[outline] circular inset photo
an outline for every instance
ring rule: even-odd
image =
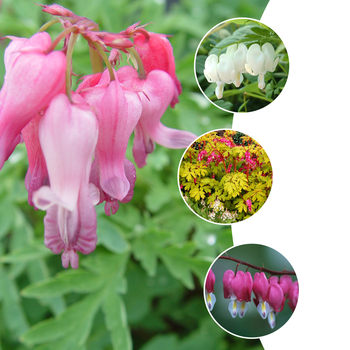
[[[210,222],[218,224],[230,224],[244,220],[255,214],[265,203],[270,193],[272,185],[272,167],[268,156],[260,144],[249,136],[237,131],[221,129],[209,132],[201,136],[193,142],[185,152],[180,163],[178,174],[180,192],[187,206],[198,216]]]
[[[218,107],[229,112],[249,112],[261,109],[275,100],[283,90],[287,81],[289,69],[289,58],[284,44],[278,35],[270,28],[258,21],[246,18],[236,18],[220,23],[208,32],[200,43],[196,53],[195,66],[195,75],[200,89],[207,99]]]
[[[296,273],[287,259],[277,251],[267,246],[255,244],[247,244],[228,249],[215,260],[208,272],[206,277],[204,291],[205,302],[209,312],[216,323],[227,332],[238,336],[252,338],[260,337],[271,333],[279,329],[289,320],[297,305],[299,294],[299,288]]]

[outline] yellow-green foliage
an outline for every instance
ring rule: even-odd
[[[218,200],[224,204],[225,209],[238,213],[236,221],[245,219],[255,213],[265,202],[270,192],[272,184],[272,169],[270,161],[264,149],[252,138],[243,134],[230,130],[223,132],[211,132],[198,139],[186,152],[180,165],[179,178],[182,192],[190,205],[202,216],[206,218],[214,201]],[[251,200],[251,211],[249,206]]]

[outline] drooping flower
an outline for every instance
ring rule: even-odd
[[[268,281],[264,273],[256,273],[254,276],[254,283],[253,290],[255,295],[254,302],[256,305],[259,313],[263,319],[267,318],[270,326],[273,330],[276,324],[276,314],[282,311],[284,306],[285,300],[286,298],[284,290],[290,283],[290,276],[286,277],[282,276],[280,282],[277,276],[271,276]]]
[[[223,280],[224,298],[228,298],[231,299],[228,309],[232,317],[235,318],[238,314],[240,318],[244,317],[244,316],[248,309],[248,304],[246,303],[251,301],[251,294],[253,287],[253,280],[251,274],[248,272],[238,271],[236,275],[232,270],[228,270],[224,272]]]
[[[282,311],[285,301],[284,292],[281,286],[278,282],[278,278],[277,276],[273,276],[269,278],[269,283],[268,302],[270,306],[270,310],[267,318],[270,326],[272,329],[275,327],[276,323],[275,321],[277,313]]]
[[[155,142],[165,147],[177,149],[178,148],[185,148],[195,140],[197,136],[189,132],[168,128],[159,121],[169,105],[174,95],[174,85],[172,79],[169,74],[161,70],[152,70],[145,79],[140,79],[136,70],[129,66],[124,66],[117,71],[118,78],[124,89],[137,92],[142,106],[142,112],[138,123],[135,129],[133,151],[135,161],[138,167],[142,168],[146,163],[147,155],[153,151]]]
[[[181,94],[182,90],[181,84],[176,75],[175,70],[175,62],[172,47],[166,35],[149,32],[146,33],[136,33],[134,38],[135,48],[139,55],[142,61],[146,74],[154,70],[162,70],[168,73],[172,79],[174,84],[174,93],[170,104],[173,108],[179,101],[178,96]]]
[[[232,58],[229,54],[221,54],[219,57],[219,61],[217,65],[217,69],[218,75],[221,81],[227,84],[233,83],[232,82],[232,73],[234,69],[234,64]]]
[[[220,79],[217,68],[219,60],[217,55],[213,54],[212,54],[207,57],[205,64],[204,75],[209,83],[216,83],[217,85],[215,92],[217,98],[220,99],[223,97],[223,90],[225,83],[225,82]]]
[[[39,124],[39,139],[46,162],[51,187],[43,186],[33,194],[33,201],[36,207],[47,212],[44,220],[45,230],[45,245],[56,254],[62,253],[62,265],[66,268],[71,264],[71,268],[78,268],[78,256],[77,251],[87,254],[92,252],[95,248],[97,239],[96,234],[96,213],[93,205],[98,202],[98,196],[93,185],[89,185],[89,179],[92,159],[98,136],[98,123],[95,115],[79,95],[75,95],[74,100],[79,103],[71,104],[66,94],[58,94],[51,102]],[[90,197],[93,192],[96,198]]]
[[[252,212],[252,203],[251,199],[247,199],[246,202],[246,204],[248,208],[249,212]]]
[[[238,88],[241,84],[243,80],[243,75],[246,71],[245,65],[247,61],[246,62],[247,49],[246,45],[242,43],[238,44],[235,44],[228,47],[226,53],[230,56],[232,57],[233,65],[233,69],[231,72],[231,79],[234,85]]]
[[[205,298],[209,311],[212,311],[216,301],[216,298],[214,294],[215,275],[212,270],[213,269],[210,269],[207,276],[205,283]]]
[[[253,300],[256,306],[257,306],[257,310],[262,318],[266,319],[268,314],[270,310],[270,306],[268,302],[267,303],[268,298],[269,284],[264,272],[260,273],[256,272],[254,275],[253,291],[255,295],[255,297]]]
[[[86,81],[82,89],[78,90],[90,106],[94,107],[99,123],[99,136],[96,148],[96,158],[95,162],[98,162],[100,184],[103,191],[112,198],[122,201],[127,195],[130,189],[130,183],[127,177],[124,166],[125,160],[125,155],[129,139],[141,116],[141,104],[140,100],[136,94],[122,89],[115,72],[115,80],[110,81],[109,73],[106,69],[95,86],[91,86],[92,77],[89,78],[90,84],[88,89]]]
[[[279,60],[278,56],[275,60],[275,51],[273,47],[270,43],[266,43],[260,48],[260,44],[254,44],[249,47],[247,54],[247,62],[245,66],[248,73],[254,76],[258,76],[258,85],[260,89],[264,89],[265,85],[264,77],[267,71],[274,72]]]
[[[296,281],[292,283],[288,292],[288,297],[289,299],[288,304],[290,307],[292,311],[294,311],[298,302],[299,294],[299,292],[298,281]]]
[[[20,132],[31,120],[37,116],[38,112],[47,107],[54,96],[64,89],[66,62],[66,57],[62,52],[56,51],[46,54],[45,51],[51,46],[51,37],[45,32],[34,34],[30,39],[9,37],[12,41],[5,51],[5,66],[6,72],[3,86],[0,93],[0,169],[11,154],[16,146],[21,140]]]

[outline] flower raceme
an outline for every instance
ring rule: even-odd
[[[136,23],[120,33],[99,32],[97,24],[86,18],[81,17],[58,5],[42,5],[43,11],[57,17],[64,30],[53,42],[47,32],[39,32],[28,39],[12,37],[4,56],[6,74],[0,94],[0,170],[19,142],[25,141],[29,165],[25,180],[29,204],[47,212],[44,220],[45,232],[45,245],[56,254],[62,253],[62,266],[78,268],[79,262],[78,252],[85,254],[91,253],[96,247],[96,212],[94,206],[104,202],[106,215],[115,214],[120,204],[132,200],[136,178],[135,166],[126,156],[128,141],[134,132],[133,156],[137,167],[145,167],[147,155],[153,152],[156,143],[169,148],[186,148],[197,137],[190,132],[171,129],[163,125],[160,121],[168,106],[174,107],[181,92],[181,84],[175,75],[175,63],[171,45],[166,36],[149,32]],[[76,91],[71,91],[72,50],[79,34],[85,39],[91,48],[92,75],[84,77]],[[137,66],[117,69],[116,63],[125,52]],[[65,39],[63,49],[54,51],[61,39]],[[105,54],[111,48],[110,61]],[[47,26],[56,22],[50,21]]]
[[[271,43],[265,43],[261,48],[259,44],[253,44],[248,48],[244,43],[230,45],[225,52],[218,57],[216,54],[210,54],[205,61],[204,75],[209,83],[216,83],[217,86],[215,92],[217,98],[220,99],[223,97],[224,84],[233,84],[238,88],[244,80],[243,72],[258,77],[258,86],[260,89],[264,89],[265,85],[264,77],[267,72],[274,72],[279,61],[279,57],[275,58],[275,50]]]
[[[268,280],[264,272],[254,273],[254,280],[249,272],[226,270],[223,275],[222,283],[223,285],[223,295],[225,299],[230,299],[228,310],[234,319],[237,315],[242,319],[248,310],[248,304],[251,300],[251,295],[253,291],[255,296],[253,300],[258,312],[263,319],[267,319],[271,328],[274,328],[276,324],[276,315],[283,310],[286,300],[289,299],[288,304],[293,312],[294,311],[298,300],[298,281],[293,282],[289,275],[283,275],[279,278],[276,276],[271,276]],[[206,298],[213,285],[209,286],[211,273],[209,271],[205,286]]]

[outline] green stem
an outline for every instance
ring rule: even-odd
[[[69,40],[68,45],[66,56],[67,63],[66,72],[66,78],[65,82],[66,86],[66,93],[70,101],[72,102],[71,93],[71,85],[72,65],[72,59],[74,47],[76,42],[79,35],[80,34],[72,33]]]
[[[106,54],[101,46],[95,42],[92,42],[91,45],[95,48],[97,52],[100,56],[106,65],[107,68],[109,72],[110,77],[110,81],[116,80],[115,79],[114,72],[112,67]],[[103,72],[103,69],[102,70]]]
[[[251,93],[245,92],[244,94],[248,96],[254,97],[256,98],[270,102],[273,102],[273,100],[269,98],[253,93]]]
[[[138,75],[140,79],[144,79],[146,78],[146,74],[144,68],[143,63],[139,55],[134,47],[130,47],[132,48],[128,48],[129,53],[134,57],[137,63],[138,69]]]
[[[104,69],[103,60],[100,54],[90,46],[89,47],[90,58],[92,71],[93,74],[101,72],[103,72]]]
[[[278,65],[284,72],[284,73],[288,74],[286,70],[280,62],[279,61]]]
[[[51,20],[43,25],[38,31],[38,32],[42,32],[44,31],[51,26],[59,22],[59,18],[55,18]]]

